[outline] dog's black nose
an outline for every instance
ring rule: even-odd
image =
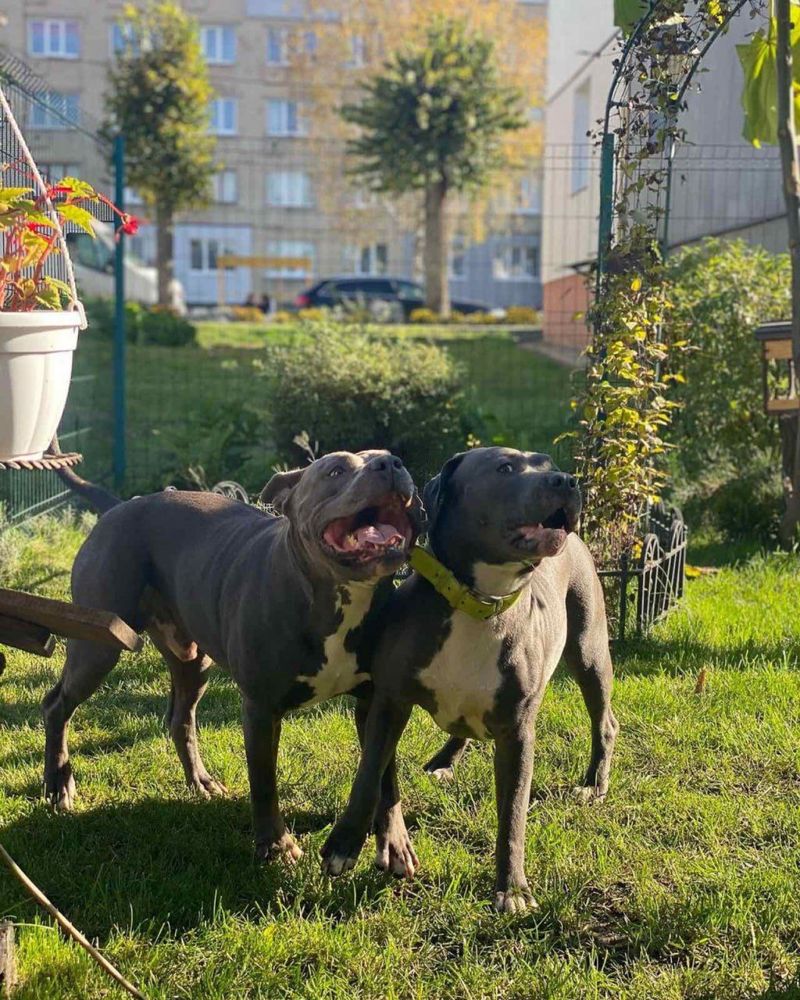
[[[377,456],[369,461],[368,468],[370,471],[383,472],[389,468],[389,459],[385,456]]]
[[[398,458],[393,456],[391,460],[393,468],[396,470],[399,470],[403,468],[403,464],[402,460]]]
[[[551,488],[561,491],[572,491],[576,490],[578,485],[577,480],[574,476],[558,472],[550,474],[550,484]]]

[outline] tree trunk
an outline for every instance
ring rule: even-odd
[[[793,69],[791,41],[791,0],[776,0],[775,12],[777,24],[777,93],[778,137],[781,161],[791,264],[792,318],[792,352],[795,383],[800,372],[800,172],[794,116]],[[781,417],[780,426],[783,460],[783,486],[785,507],[780,527],[780,541],[786,548],[794,543],[800,515],[800,434],[798,430],[798,412]]]
[[[158,277],[158,305],[169,306],[173,305],[172,286],[174,272],[173,249],[173,215],[171,210],[165,206],[157,205],[155,211],[157,232],[156,258]]]
[[[449,246],[447,236],[446,203],[447,188],[444,180],[428,183],[425,192],[425,240],[424,255],[426,302],[427,307],[436,313],[446,317],[450,315],[450,302],[448,277],[448,266]]]

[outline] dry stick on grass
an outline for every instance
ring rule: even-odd
[[[113,979],[129,994],[139,1000],[148,1000],[145,996],[134,986],[125,979],[122,975],[50,901],[42,892],[19,867],[0,843],[0,856],[14,876],[18,879],[37,903],[52,916],[65,933],[71,937],[88,952],[91,956],[104,970]]]

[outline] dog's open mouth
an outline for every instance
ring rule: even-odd
[[[552,555],[557,553],[563,546],[569,533],[576,529],[578,516],[564,507],[560,507],[541,522],[532,522],[516,526],[512,531],[512,543],[517,547],[526,551],[536,551],[542,555]]]
[[[348,561],[364,562],[405,553],[414,538],[414,530],[408,511],[414,497],[405,497],[397,493],[390,493],[372,503],[355,514],[333,520],[325,527],[322,538],[329,550]]]

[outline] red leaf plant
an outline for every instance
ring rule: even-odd
[[[48,210],[49,200],[62,228],[69,224],[94,237],[92,207],[103,205],[118,219],[117,238],[124,234],[136,234],[140,222],[135,216],[122,212],[104,195],[96,191],[90,184],[73,177],[68,177],[47,186],[46,192],[37,192],[34,175],[20,162],[0,163],[0,178],[11,170],[32,181],[30,185],[0,188],[0,310],[26,312],[41,308],[60,310],[71,297],[70,287],[58,278],[45,273],[45,266],[50,257],[61,252],[57,228]]]

